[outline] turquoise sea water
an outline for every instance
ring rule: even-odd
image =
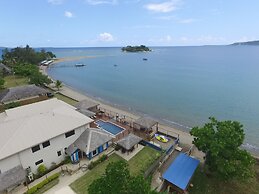
[[[259,149],[259,47],[239,46],[203,46],[199,47],[158,47],[152,48],[154,52],[144,53],[122,53],[119,48],[85,48],[51,49],[58,57],[81,56],[98,56],[95,58],[84,59],[76,61],[64,62],[53,66],[47,71],[53,78],[61,80],[66,84],[75,88],[83,92],[102,99],[111,103],[123,106],[135,111],[150,115],[178,127],[186,130],[190,127],[203,124],[208,121],[208,117],[213,116],[221,120],[231,119],[240,121],[244,126],[246,134],[246,146],[252,150]],[[73,67],[77,63],[82,63],[87,65],[84,67]],[[143,58],[149,59],[145,62]]]

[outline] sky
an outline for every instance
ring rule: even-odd
[[[10,47],[23,46],[27,44],[33,47],[98,47],[115,46],[138,45],[143,44],[149,46],[168,46],[213,45],[228,44],[239,41],[247,41],[259,39],[259,0],[150,0],[0,0],[0,46]]]

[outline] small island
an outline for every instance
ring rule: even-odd
[[[139,45],[141,46],[132,46],[122,47],[122,51],[125,52],[149,52],[152,50],[147,47],[143,45]]]

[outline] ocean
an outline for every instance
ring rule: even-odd
[[[152,47],[153,52],[141,53],[129,53],[121,52],[120,48],[63,48],[47,49],[52,51],[59,57],[86,56],[95,56],[95,58],[88,58],[75,61],[63,62],[55,65],[48,69],[48,74],[55,79],[59,79],[66,84],[82,92],[112,104],[114,104],[135,112],[152,116],[166,123],[187,131],[194,126],[200,126],[208,121],[208,117],[213,116],[220,120],[237,120],[243,124],[246,135],[244,146],[248,149],[259,153],[259,47],[253,46],[199,46],[195,47]],[[86,65],[85,67],[75,67],[75,63],[82,63]]]

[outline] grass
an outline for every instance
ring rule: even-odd
[[[189,190],[189,194],[202,194],[200,193],[209,194],[259,194],[259,164],[255,165],[256,171],[256,177],[251,180],[247,182],[241,183],[237,181],[223,182],[213,177],[209,177],[203,173],[202,173],[200,168],[198,168],[192,180],[192,184],[195,186]]]
[[[5,88],[8,88],[18,86],[27,85],[29,81],[28,78],[14,75],[12,75],[4,77],[5,83]]]
[[[88,188],[91,183],[98,178],[103,174],[104,174],[106,167],[110,162],[115,162],[123,159],[119,156],[115,154],[112,154],[109,158],[109,159],[100,164],[90,171],[75,181],[69,186],[78,194],[87,194],[88,192]]]
[[[61,100],[71,105],[75,105],[78,101],[77,101],[73,99],[63,95],[59,93],[55,93],[54,96],[55,97],[60,100]]]
[[[128,161],[129,166],[131,174],[134,176],[137,175],[142,174],[147,170],[160,155],[160,153],[156,150],[147,146],[145,146],[142,150],[135,155],[132,159]]]
[[[87,192],[89,185],[103,174],[104,174],[106,167],[110,162],[115,162],[123,159],[119,156],[115,154],[114,154],[109,157],[109,160],[105,161],[97,166],[93,169],[75,181],[69,186],[78,194],[86,194],[89,192]],[[160,156],[159,152],[151,148],[146,146],[138,153],[128,162],[130,171],[132,175],[137,175],[142,173]]]

